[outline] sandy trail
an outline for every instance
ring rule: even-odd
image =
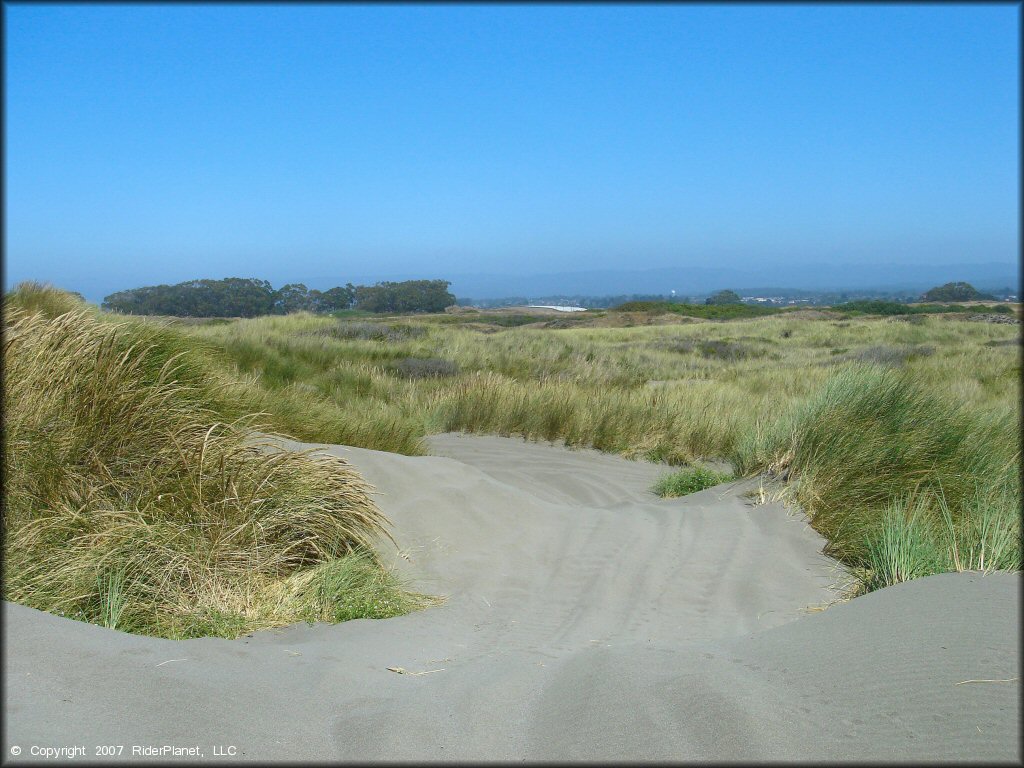
[[[132,636],[5,603],[5,756],[18,744],[26,761],[30,746],[84,746],[89,759],[100,744],[145,745],[199,746],[207,759],[233,745],[241,760],[588,760],[1020,760],[1019,578],[1005,574],[948,574],[915,581],[821,611],[843,574],[820,552],[823,542],[804,520],[775,504],[750,506],[739,483],[664,501],[648,490],[665,468],[611,456],[495,437],[443,435],[430,438],[432,457],[409,457],[336,445],[325,449],[351,461],[378,490],[404,557],[388,554],[421,590],[448,596],[446,605],[395,619],[285,628],[235,640],[172,641]]]

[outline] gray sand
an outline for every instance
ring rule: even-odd
[[[829,607],[845,574],[820,553],[823,542],[801,517],[774,503],[752,506],[741,494],[750,484],[723,485],[682,499],[660,500],[647,490],[665,468],[600,454],[501,438],[442,435],[430,439],[433,456],[415,458],[340,446],[326,449],[349,460],[376,486],[402,552],[381,548],[421,590],[448,596],[446,605],[395,619],[283,628],[236,640],[172,641],[128,635],[5,603],[5,759],[31,760],[30,747],[85,747],[85,759],[94,759],[97,745],[124,745],[123,760],[135,746],[196,746],[210,760],[216,747],[247,761],[486,760],[596,761],[803,760],[1020,761],[1019,575],[948,574],[922,579]]]

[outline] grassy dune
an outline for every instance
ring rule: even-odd
[[[383,525],[357,476],[334,460],[257,452],[244,442],[258,412],[260,428],[315,442],[341,443],[408,454],[422,453],[422,436],[456,430],[554,440],[683,466],[704,458],[727,459],[744,475],[764,473],[785,479],[784,493],[800,503],[829,542],[829,552],[856,570],[863,591],[946,569],[1020,569],[1020,328],[946,316],[904,319],[783,313],[725,321],[682,318],[667,324],[596,328],[614,313],[576,321],[568,328],[490,324],[484,313],[465,324],[447,315],[412,318],[328,318],[305,314],[211,323],[131,319],[90,311],[68,294],[27,287],[5,300],[5,372],[8,598],[94,620],[171,636],[220,633],[308,618],[390,615],[421,604],[379,569],[367,544]]]
[[[266,427],[252,417],[224,421],[210,392],[221,387],[200,343],[161,325],[103,317],[64,295],[29,286],[4,301],[4,598],[33,607],[132,632],[170,637],[233,636],[254,629],[304,621],[399,615],[423,603],[424,598],[408,592],[378,564],[371,546],[386,535],[386,520],[374,504],[361,477],[342,459],[281,451],[254,444],[252,430]]]
[[[600,327],[467,327],[440,317],[379,319],[354,330],[344,322],[305,315],[257,319],[191,329],[196,336],[217,346],[267,389],[301,398],[313,408],[331,407],[388,425],[388,430],[366,429],[357,445],[412,453],[419,435],[455,430],[548,439],[681,465],[703,458],[728,458],[743,474],[773,473],[788,480],[785,493],[808,510],[814,526],[829,539],[829,552],[855,569],[865,590],[913,575],[966,568],[1019,568],[1020,328],[919,314],[913,322],[876,317],[846,318],[786,312],[758,318],[616,328]],[[448,376],[412,380],[397,373],[394,362],[411,358],[448,363]],[[890,543],[915,535],[916,547],[900,549]],[[892,567],[892,554],[921,561]]]

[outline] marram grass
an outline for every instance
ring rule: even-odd
[[[810,514],[812,525],[829,540],[825,551],[856,569],[863,592],[931,574],[954,570],[1020,570],[1020,434],[1009,412],[999,415],[966,409],[952,398],[932,390],[906,372],[871,366],[852,366],[837,372],[816,395],[801,403],[762,432],[750,435],[738,452],[738,463],[748,471],[764,470],[789,477],[788,493]]]
[[[104,322],[85,310],[50,316],[26,311],[4,301],[4,599],[131,632],[169,637],[225,635],[294,622],[397,615],[424,604],[426,598],[409,592],[378,564],[371,547],[387,537],[387,521],[369,496],[371,489],[350,465],[337,457],[283,451],[254,444],[251,434],[262,425],[249,418],[224,423],[208,406],[202,390],[179,379],[182,356],[169,355],[133,324]]]
[[[423,436],[451,430],[548,439],[681,466],[712,457],[730,460],[744,476],[765,472],[787,479],[787,494],[802,505],[828,542],[828,552],[863,574],[864,588],[879,588],[906,575],[961,568],[1019,567],[1020,542],[1010,532],[1020,504],[1020,328],[919,314],[913,324],[884,318],[809,317],[797,312],[723,322],[689,319],[683,324],[625,326],[635,322],[619,313],[589,313],[571,328],[503,327],[482,313],[463,324],[448,316],[344,320],[299,314],[190,326],[92,313],[97,323],[124,326],[134,338],[154,347],[150,375],[175,354],[176,379],[195,390],[193,401],[211,409],[206,421],[229,423],[257,411],[265,429],[312,442],[339,443],[409,454],[423,453]],[[925,527],[932,546],[951,550],[949,557],[929,556],[925,570],[882,566],[920,548],[915,542]],[[67,294],[34,288],[19,299],[53,315],[82,305]],[[407,378],[398,370],[403,360],[444,360],[449,377]],[[892,510],[912,498],[918,515],[907,525]],[[944,508],[958,537],[940,546]],[[236,614],[217,607],[209,621],[230,624]]]
[[[1019,571],[1021,566],[1021,533],[1019,507],[1014,515],[1010,500],[979,494],[956,511],[952,510],[943,495],[920,494],[895,500],[886,507],[878,526],[866,539],[866,555],[860,586],[861,591],[870,591],[935,573],[953,571]]]
[[[788,496],[802,505],[828,542],[827,551],[863,575],[862,588],[876,588],[906,575],[956,569],[954,560],[931,556],[923,570],[896,569],[881,577],[880,542],[913,548],[918,523],[903,525],[890,509],[918,493],[930,522],[941,514],[940,497],[956,520],[973,521],[980,511],[1002,523],[1018,514],[1020,494],[1020,365],[1018,328],[924,316],[913,324],[880,318],[814,319],[783,313],[768,318],[662,326],[493,329],[489,334],[427,317],[414,321],[423,333],[380,332],[372,340],[346,339],[326,321],[306,315],[248,320],[195,331],[240,361],[242,371],[263,371],[273,392],[290,392],[274,383],[283,371],[304,384],[309,399],[324,398],[353,413],[390,414],[412,437],[451,430],[553,440],[673,464],[689,464],[704,458],[728,458],[745,476],[766,472],[788,479]],[[387,370],[392,361],[409,357],[445,359],[458,366],[458,374],[445,380],[404,381]],[[368,431],[359,436],[367,447],[378,447],[394,438]]]

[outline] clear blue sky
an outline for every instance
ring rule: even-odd
[[[1016,261],[1019,247],[1019,14],[1017,5],[745,5],[559,6],[147,5],[6,5],[6,285],[31,277],[90,292],[201,277],[250,276],[315,285],[322,276],[390,277],[656,267],[745,260]]]

